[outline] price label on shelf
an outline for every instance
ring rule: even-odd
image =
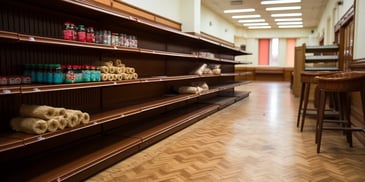
[[[41,90],[38,88],[33,88],[33,91],[38,92]]]
[[[27,39],[30,41],[35,41],[35,38],[31,36]]]

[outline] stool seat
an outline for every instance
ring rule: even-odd
[[[321,142],[322,134],[322,130],[342,130],[346,135],[347,141],[352,148],[352,131],[364,131],[364,128],[357,128],[352,126],[350,114],[351,112],[351,102],[350,97],[352,92],[360,92],[361,96],[362,108],[364,122],[365,120],[365,72],[339,72],[334,74],[321,76],[317,76],[316,78],[318,82],[318,88],[320,93],[319,98],[318,114],[316,128],[316,133],[317,153],[321,152],[320,151]],[[324,119],[324,111],[326,100],[328,94],[336,94],[338,101],[337,103],[338,105],[340,116],[338,123],[343,124],[336,127],[323,127]]]
[[[318,83],[317,76],[321,76],[333,74],[338,72],[336,71],[301,71],[300,76],[301,74],[301,79],[302,85],[300,99],[298,111],[297,124],[297,126],[298,128],[300,123],[300,131],[303,131],[304,121],[305,123],[305,116],[306,118],[308,107],[307,109],[308,104],[309,94],[311,86],[311,84],[316,84]]]

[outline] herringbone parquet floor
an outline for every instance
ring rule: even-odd
[[[161,181],[184,182],[188,181],[227,182],[255,181],[260,182],[282,181],[295,182],[321,181],[325,182],[340,181],[352,181],[356,182],[365,181],[365,147],[355,140],[353,149],[346,144],[345,138],[340,132],[326,131],[323,135],[321,153],[317,155],[314,140],[314,119],[308,119],[302,134],[296,127],[298,99],[290,93],[289,83],[283,82],[254,82],[237,88],[240,90],[251,91],[250,97],[218,112],[179,132],[135,155],[103,171],[87,180],[89,182],[118,181],[133,181],[137,182]]]

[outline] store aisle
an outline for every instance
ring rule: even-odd
[[[87,180],[88,182],[115,181],[201,181],[218,182],[255,181],[259,182],[266,181],[365,181],[365,147],[355,140],[353,149],[347,146],[345,138],[340,132],[324,132],[321,153],[317,155],[314,140],[314,120],[308,120],[302,134],[296,127],[298,99],[290,93],[289,82],[253,82],[249,84],[238,87],[237,90],[252,91],[249,97],[210,116],[135,155],[103,171]]]

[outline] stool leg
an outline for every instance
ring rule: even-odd
[[[345,124],[345,128],[351,128],[351,113],[351,94],[349,93],[342,93],[343,104],[344,114]],[[353,147],[352,136],[352,131],[350,130],[345,130],[347,141],[349,143],[350,147]]]
[[[304,94],[305,86],[307,84],[303,83],[302,84],[301,92],[300,97],[300,99],[298,111],[297,122],[297,129],[299,126],[299,124],[302,111],[302,107]]]
[[[303,128],[305,120],[307,108],[309,95],[310,89],[310,85],[309,83],[307,84],[306,85],[304,93],[304,103],[302,116],[301,121],[302,119],[301,124],[301,128],[300,130],[302,133],[303,129]]]
[[[320,153],[321,140],[322,136],[322,130],[323,124],[324,114],[326,99],[326,92],[322,90],[320,90],[320,94],[318,110],[317,115],[316,132],[316,138],[315,138],[317,145],[317,153]]]

